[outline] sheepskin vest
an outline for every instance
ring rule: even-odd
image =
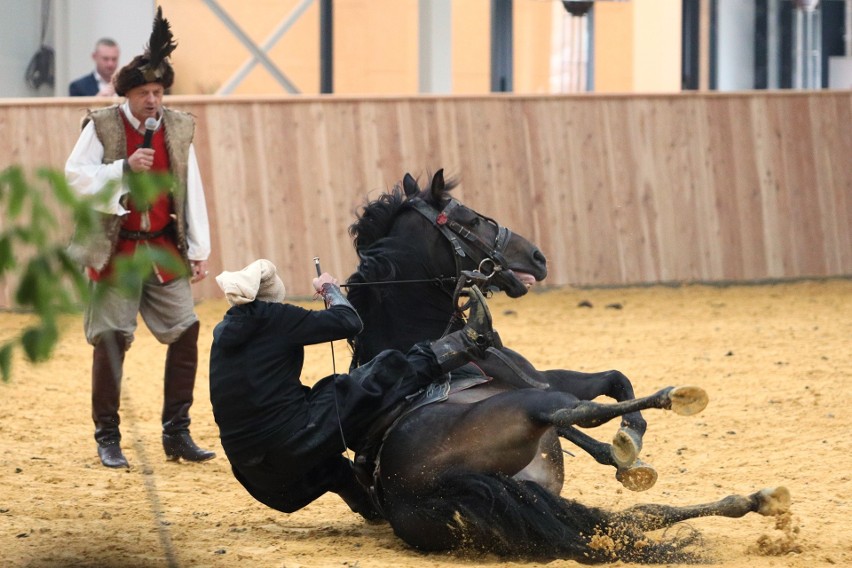
[[[189,150],[194,135],[195,123],[193,117],[188,113],[173,110],[163,107],[163,116],[166,147],[169,155],[170,171],[174,179],[174,185],[171,189],[173,196],[174,211],[176,218],[177,247],[184,260],[188,265],[186,231],[186,190]],[[82,126],[93,120],[96,133],[104,148],[104,164],[127,158],[127,146],[124,122],[119,105],[90,111]],[[111,252],[114,252],[122,217],[115,216],[111,224],[116,224],[116,228],[108,227],[105,232],[113,247]]]

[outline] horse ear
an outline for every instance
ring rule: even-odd
[[[433,196],[438,197],[444,192],[445,186],[445,182],[443,172],[445,171],[441,167],[434,175],[432,179],[431,190]]]
[[[436,206],[440,207],[440,205],[445,198],[445,182],[443,174],[443,169],[439,169],[432,178],[430,190],[430,199]]]
[[[419,193],[420,189],[414,177],[410,173],[406,173],[403,180],[403,186],[406,197],[410,198]]]

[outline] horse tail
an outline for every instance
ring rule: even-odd
[[[618,561],[645,563],[689,563],[702,561],[695,553],[685,549],[696,542],[697,532],[669,537],[663,541],[650,540],[629,518],[553,495],[537,483],[517,480],[506,475],[494,474],[466,473],[445,476],[434,493],[401,502],[385,494],[392,502],[385,510],[396,535],[415,548],[427,552],[452,550],[470,554],[495,554],[499,556],[529,559],[569,559],[588,564]]]

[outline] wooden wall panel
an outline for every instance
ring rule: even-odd
[[[240,268],[258,256],[277,263],[292,295],[309,295],[314,255],[342,281],[357,263],[347,231],[360,204],[393,186],[407,171],[422,179],[439,168],[462,179],[457,197],[539,244],[550,260],[549,285],[615,285],[661,282],[752,280],[852,275],[852,95],[847,91],[615,96],[336,98],[329,97],[231,98],[172,97],[166,104],[192,112],[199,119],[195,142],[208,198],[213,238],[212,273]],[[86,106],[100,103],[94,99],[0,100],[0,165],[23,164],[29,173],[42,166],[61,168],[75,141]],[[220,295],[212,277],[195,288],[198,298]],[[0,306],[9,306],[8,283],[0,283]]]

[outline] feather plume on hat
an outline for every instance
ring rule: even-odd
[[[142,55],[137,56],[128,64],[122,68],[114,78],[115,90],[118,95],[123,96],[131,89],[144,84],[156,82],[162,84],[165,89],[170,88],[174,81],[174,71],[168,58],[177,46],[172,33],[170,23],[162,16],[162,7],[158,7],[149,40]]]
[[[154,82],[162,77],[162,71],[161,66],[178,45],[174,42],[170,24],[162,15],[162,7],[158,7],[157,13],[153,23],[153,27],[152,32],[145,50],[145,54],[148,58],[148,64],[141,68],[146,79],[150,82]]]

